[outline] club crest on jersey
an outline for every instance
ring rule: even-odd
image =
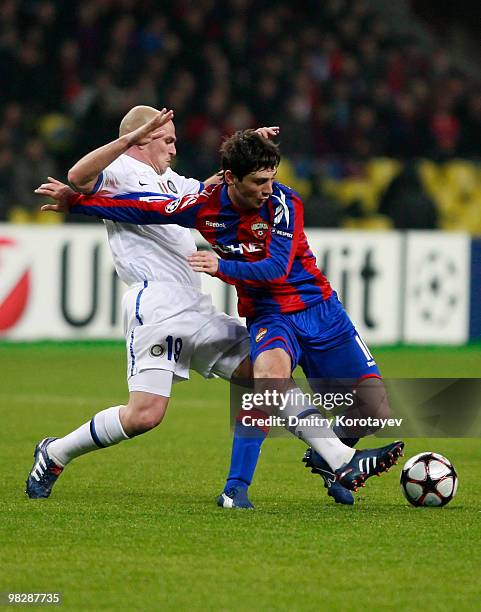
[[[169,179],[167,182],[167,185],[172,193],[177,194],[178,192],[178,191],[172,180]]]
[[[168,182],[157,181],[157,183],[161,192],[165,194],[167,193],[178,194],[178,190],[177,188],[171,179],[170,179],[166,181]]]
[[[165,350],[163,346],[160,344],[155,344],[150,347],[149,352],[152,357],[160,357],[164,354]]]
[[[256,343],[260,342],[265,336],[266,335],[268,331],[267,328],[261,327],[258,331],[255,338]]]
[[[251,228],[252,232],[259,238],[262,238],[265,234],[269,227],[267,223],[263,221],[260,221],[252,223]]]

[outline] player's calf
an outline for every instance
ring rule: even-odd
[[[169,398],[162,396],[144,392],[131,392],[128,405],[123,408],[120,413],[120,418],[122,426],[126,434],[131,437],[144,433],[156,427],[162,421],[167,409]]]

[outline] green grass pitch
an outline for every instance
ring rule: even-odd
[[[177,387],[165,421],[155,431],[113,448],[81,457],[66,469],[49,500],[34,501],[24,498],[24,481],[31,466],[34,443],[43,436],[65,434],[103,408],[125,402],[124,356],[122,344],[0,344],[1,405],[0,591],[62,592],[64,610],[413,610],[479,610],[481,598],[481,506],[480,481],[481,447],[479,439],[407,440],[406,456],[428,449],[441,452],[453,461],[461,478],[457,497],[444,509],[416,509],[408,506],[399,492],[399,465],[381,478],[370,480],[353,507],[339,507],[327,498],[319,480],[300,463],[304,448],[301,442],[280,437],[266,441],[251,494],[257,510],[250,512],[219,510],[213,502],[222,487],[229,460],[228,385],[221,381],[205,381],[196,376]],[[385,376],[479,377],[481,346],[449,349],[378,349],[375,353]]]

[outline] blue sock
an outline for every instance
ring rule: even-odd
[[[263,430],[259,427],[247,426],[238,421],[235,426],[232,446],[231,463],[224,491],[233,486],[247,488],[251,484],[260,453],[261,446],[267,435],[268,429]]]

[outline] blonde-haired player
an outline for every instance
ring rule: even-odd
[[[202,293],[199,274],[193,271],[186,258],[197,250],[190,230],[176,226],[155,225],[145,226],[105,221],[115,267],[119,276],[128,286],[122,305],[128,364],[127,371],[129,402],[125,405],[109,407],[95,415],[91,420],[62,438],[45,438],[35,447],[34,464],[27,481],[27,494],[32,498],[47,498],[59,474],[71,460],[88,452],[113,445],[154,428],[163,420],[168,404],[173,382],[187,380],[191,368],[207,378],[216,375],[228,380],[234,377],[250,378],[249,341],[246,329],[238,320],[216,311],[209,296]],[[176,154],[176,135],[172,111],[137,105],[122,118],[117,139],[87,154],[72,167],[68,174],[69,181],[80,193],[96,193],[117,199],[128,198],[152,200],[184,196],[201,191],[206,184],[220,181],[216,174],[203,183],[180,175],[172,170],[171,163]],[[242,480],[251,480],[259,452],[248,442],[241,441],[237,453],[234,447],[230,497],[226,507],[252,507]],[[262,136],[269,137],[278,133],[278,128],[259,129]]]

